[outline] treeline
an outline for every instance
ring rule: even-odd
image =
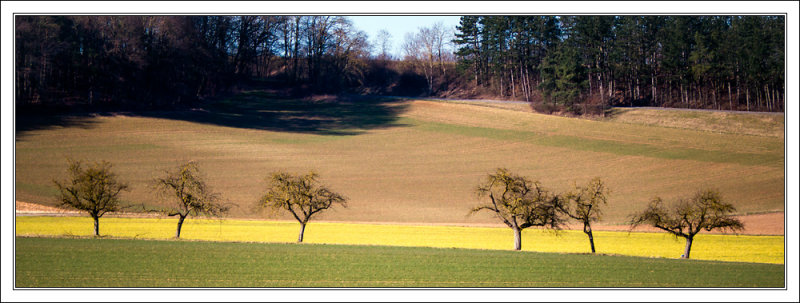
[[[336,91],[366,85],[369,50],[366,34],[355,29],[347,17],[335,16],[16,16],[16,105],[73,106],[77,104],[96,108],[106,106],[144,107],[148,108],[188,103],[198,99],[215,95],[253,77],[275,78],[290,86],[302,86],[314,92]]]
[[[463,16],[458,27],[455,41],[461,70],[466,73],[476,87],[502,97],[542,102],[579,112],[588,105],[640,105],[674,107],[772,111],[783,111],[785,106],[784,81],[785,20],[783,16]]]
[[[631,105],[771,111],[784,110],[784,16],[464,16],[454,32],[438,23],[405,36],[402,58],[392,58],[386,50],[392,37],[385,32],[376,39],[381,53],[375,56],[368,36],[344,16],[15,16],[15,92],[17,108],[155,108],[185,105],[226,92],[253,79],[265,80],[294,94],[342,93],[454,97],[491,97],[532,101],[538,109],[583,112],[612,105]]]

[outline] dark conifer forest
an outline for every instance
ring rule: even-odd
[[[591,114],[611,106],[647,106],[782,112],[785,106],[785,16],[604,15],[592,16],[463,16],[454,31],[439,26],[421,27],[418,33],[404,37],[402,56],[394,57],[380,51],[371,39],[345,16],[58,16],[16,15],[15,20],[15,102],[18,110],[121,109],[139,110],[187,106],[252,85],[269,85],[299,97],[315,94],[351,94],[502,99],[528,101],[539,111],[562,111]]]

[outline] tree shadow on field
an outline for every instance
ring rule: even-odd
[[[56,114],[48,112],[38,113],[27,111],[16,113],[14,120],[15,128],[15,142],[23,139],[32,131],[48,129],[59,127],[63,128],[70,127],[77,127],[87,129],[92,128],[96,122],[92,118],[97,115],[88,113]]]
[[[31,131],[64,127],[93,128],[97,122],[94,117],[120,114],[135,116],[168,119],[239,128],[326,135],[358,135],[370,129],[405,126],[397,122],[399,115],[407,109],[408,103],[397,97],[350,95],[321,95],[305,97],[294,97],[284,91],[259,88],[242,92],[226,97],[208,100],[191,108],[171,110],[153,111],[94,112],[87,110],[55,111],[22,108],[15,113],[15,132],[17,141],[26,137]]]
[[[400,114],[406,110],[409,105],[400,98],[355,95],[347,96],[336,96],[326,95],[301,98],[294,98],[269,90],[253,90],[239,93],[229,97],[205,102],[202,107],[179,111],[139,113],[144,116],[188,121],[229,127],[287,132],[308,133],[326,135],[358,135],[370,129],[403,126],[397,123]]]

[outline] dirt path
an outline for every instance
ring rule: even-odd
[[[87,216],[86,213],[74,210],[61,208],[26,202],[19,201],[15,201],[15,214],[18,216]],[[138,218],[149,217],[157,217],[161,214],[139,213],[120,212],[116,213],[108,213],[107,216],[112,217],[134,217]]]
[[[784,235],[784,212],[775,212],[772,213],[737,216],[745,224],[745,230],[740,234],[751,235]],[[71,216],[82,216],[82,212],[20,201],[16,201],[16,215],[22,215]],[[337,222],[336,223],[379,224],[402,225],[431,225],[454,226],[495,227],[503,227],[503,224],[442,224],[399,222]],[[599,224],[593,227],[594,231],[628,231],[629,227],[625,225],[605,225]],[[159,214],[119,213],[117,214],[108,214],[117,217],[157,217]],[[650,227],[642,226],[635,231],[660,232],[660,230]],[[571,224],[567,229],[578,230],[582,230],[581,226],[577,224]]]
[[[76,215],[81,213],[77,211],[59,208],[32,203],[19,201],[15,201],[15,213],[19,215],[20,214],[46,214],[69,215]]]

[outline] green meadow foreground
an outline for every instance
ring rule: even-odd
[[[556,192],[568,190],[574,181],[581,185],[594,177],[601,177],[613,191],[604,210],[603,224],[625,224],[631,212],[638,211],[656,195],[670,201],[690,194],[702,187],[716,188],[742,214],[775,212],[784,210],[784,150],[783,115],[772,115],[646,110],[615,110],[606,119],[590,120],[535,114],[525,105],[495,104],[366,98],[333,102],[287,99],[262,91],[251,91],[189,111],[39,118],[18,117],[15,147],[15,194],[18,201],[55,205],[56,190],[52,180],[64,178],[68,159],[108,160],[121,180],[129,182],[131,191],[123,193],[122,200],[135,205],[157,205],[161,201],[152,191],[152,180],[164,170],[190,160],[197,161],[211,187],[234,205],[231,217],[264,217],[251,209],[265,189],[265,176],[276,169],[298,173],[316,170],[327,185],[349,198],[348,206],[323,213],[316,219],[330,221],[484,224],[500,223],[488,213],[466,215],[478,202],[474,188],[490,172],[501,166],[536,180]],[[290,219],[290,216],[267,216],[274,219]]]
[[[502,227],[426,226],[412,225],[364,224],[321,222],[311,222],[306,229],[304,242],[319,244],[370,245],[509,250],[513,248],[513,236],[510,229]],[[296,241],[299,225],[295,222],[284,222],[253,220],[222,220],[190,219],[185,222],[181,236],[185,240],[220,241],[225,242],[253,242],[290,243]],[[784,236],[766,236],[701,234],[696,238],[692,252],[692,259],[724,261],[770,263],[784,264]],[[664,233],[595,231],[595,241],[599,254],[606,254],[677,259],[683,251],[684,242]],[[92,236],[92,223],[89,217],[37,217],[17,216],[16,221],[16,236],[83,237]],[[173,218],[102,218],[100,227],[101,235],[116,237],[143,239],[172,239],[177,220]],[[568,230],[556,234],[550,231],[526,228],[523,232],[522,249],[527,251],[563,253],[589,253],[587,236],[582,231]]]
[[[114,239],[81,239],[16,237],[16,287],[379,287],[630,287],[638,288],[657,287],[727,287],[746,288],[755,287],[784,288],[784,269],[782,265],[691,260],[674,260],[632,257],[480,250],[376,246],[347,246],[337,245],[240,243]]]

